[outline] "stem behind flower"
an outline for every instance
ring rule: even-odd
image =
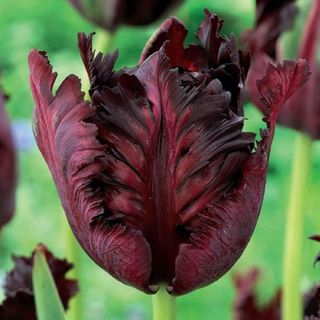
[[[174,296],[170,295],[167,291],[165,287],[161,286],[157,293],[153,296],[153,320],[175,320],[176,318],[176,300]]]
[[[292,172],[291,189],[289,198],[289,202],[286,220],[286,225],[285,242],[283,268],[283,281],[282,320],[302,320],[302,297],[300,287],[301,278],[302,252],[304,217],[304,213],[306,205],[306,200],[308,180],[311,163],[311,154],[312,140],[307,136],[300,132],[297,137],[295,154]]]

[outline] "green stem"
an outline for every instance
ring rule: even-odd
[[[70,260],[74,263],[74,268],[70,274],[70,276],[75,278],[81,284],[81,249],[69,227],[68,226],[67,236],[67,240]],[[94,48],[96,53],[101,52],[106,54],[110,47],[112,40],[114,34],[105,31],[101,29],[96,32],[94,39]],[[83,305],[81,289],[80,287],[80,292],[72,299],[70,304],[70,308],[67,315],[69,320],[79,320],[83,319]],[[82,91],[85,92],[85,98],[90,100],[89,94],[90,84],[87,74],[82,75]]]
[[[311,154],[312,140],[300,132],[297,138],[295,154],[292,171],[291,189],[290,191],[289,202],[286,220],[286,227],[283,268],[283,288],[282,311],[282,320],[302,320],[302,298],[300,289],[301,279],[302,260],[303,240],[304,214],[306,207],[306,201],[308,180],[311,163]]]
[[[175,320],[176,318],[176,301],[174,296],[170,295],[167,291],[165,287],[161,286],[157,293],[153,296],[153,320]]]

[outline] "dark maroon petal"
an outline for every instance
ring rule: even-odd
[[[91,1],[81,0],[69,0],[70,3],[78,10],[81,15],[101,27],[109,31],[114,31],[120,24],[135,25],[146,25],[155,21],[167,11],[178,5],[182,0],[147,0],[149,1],[141,0],[95,0]]]
[[[17,180],[16,153],[14,145],[9,121],[5,112],[5,105],[4,107],[5,98],[0,90],[0,228],[10,220],[14,213],[15,205],[15,191]]]
[[[0,320],[37,320],[35,309],[34,296],[20,291],[12,297],[7,297],[0,306]]]
[[[29,54],[30,80],[33,94],[36,104],[34,119],[35,125],[35,136],[39,147],[54,177],[63,206],[73,230],[80,243],[89,255],[100,265],[118,279],[125,283],[130,283],[141,289],[148,291],[148,284],[151,266],[150,259],[150,249],[141,232],[115,222],[102,219],[104,214],[108,214],[104,205],[104,192],[98,182],[109,164],[108,156],[105,152],[106,147],[97,140],[97,125],[85,121],[94,115],[95,109],[83,100],[84,95],[80,89],[80,80],[74,76],[67,77],[60,86],[55,95],[52,94],[52,89],[56,76],[46,58],[35,50]]]
[[[14,268],[7,274],[4,285],[5,299],[0,307],[0,320],[36,320],[34,296],[33,295],[32,280],[33,258],[35,252],[34,250],[31,257],[13,257],[14,264]],[[38,245],[37,250],[41,250],[45,255],[59,294],[60,298],[65,309],[67,309],[69,300],[78,292],[78,288],[77,281],[68,279],[65,278],[67,272],[72,269],[73,266],[65,260],[55,258],[51,252],[43,245]]]
[[[230,94],[224,91],[219,80],[213,80],[206,86],[184,86],[180,83],[178,70],[171,70],[169,62],[164,49],[149,57],[133,75],[122,75],[119,79],[119,88],[112,90],[105,90],[100,93],[96,92],[93,96],[93,102],[97,105],[98,125],[100,132],[98,138],[102,144],[109,145],[109,164],[113,170],[107,170],[103,189],[108,190],[105,213],[111,213],[125,224],[142,231],[151,248],[152,256],[151,284],[156,284],[162,282],[167,283],[170,291],[172,279],[180,273],[181,267],[175,262],[177,254],[192,240],[192,233],[200,222],[200,212],[205,212],[212,201],[229,192],[243,163],[249,156],[253,146],[254,134],[241,133],[244,119],[229,113]],[[183,293],[177,291],[173,283],[173,293],[178,294]],[[195,289],[190,282],[188,291]]]
[[[88,37],[83,33],[78,33],[78,44],[80,51],[81,56],[90,80],[90,85],[91,91],[99,90],[106,86],[110,87],[114,86],[119,75],[113,71],[114,65],[118,57],[118,50],[111,54],[107,54],[104,56],[101,52],[94,56],[95,52],[93,52],[92,47],[92,38],[95,33],[91,33]]]
[[[233,279],[234,284],[236,289],[236,298],[234,304],[234,319],[237,320],[280,320],[281,318],[281,294],[279,289],[274,297],[266,304],[262,306],[258,303],[259,299],[256,292],[256,286],[259,279],[260,273],[258,269],[253,268],[245,274],[236,274]]]
[[[157,30],[149,40],[146,45],[141,55],[139,64],[141,64],[151,55],[162,47],[167,40],[166,53],[170,60],[171,67],[179,66],[191,71],[199,71],[208,69],[208,60],[205,52],[202,47],[195,45],[191,45],[186,49],[184,49],[184,41],[188,32],[183,23],[176,18],[170,18],[165,21]]]
[[[265,120],[268,128],[261,131],[262,140],[258,144],[258,149],[242,165],[242,172],[236,185],[227,193],[213,203],[209,203],[205,211],[196,213],[200,219],[192,236],[190,243],[181,245],[176,262],[176,275],[173,287],[175,294],[181,294],[193,288],[206,285],[219,278],[232,267],[242,253],[253,232],[260,210],[264,193],[268,160],[276,122],[281,107],[286,101],[307,79],[309,75],[305,61],[299,60],[298,62],[288,61],[276,67],[269,65],[266,76],[258,82],[258,87],[266,107]],[[226,160],[225,165],[230,165]]]
[[[220,80],[226,90],[231,91],[231,107],[234,112],[240,115],[240,110],[238,109],[243,103],[244,89],[244,85],[249,66],[249,56],[245,53],[238,51],[233,35],[230,40],[224,37],[219,34],[223,25],[223,21],[217,16],[213,14],[208,10],[205,10],[205,17],[197,32],[197,36],[207,54],[209,68],[211,76]]]

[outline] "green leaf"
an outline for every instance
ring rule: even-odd
[[[41,245],[39,245],[36,250],[34,257],[33,271],[32,275],[33,289],[35,297],[37,320],[65,320],[64,309],[62,304],[54,281]]]

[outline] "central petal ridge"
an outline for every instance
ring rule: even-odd
[[[171,69],[164,48],[148,58],[137,70],[134,75],[123,74],[119,76],[117,86],[110,88],[106,87],[93,93],[92,100],[97,107],[97,119],[93,119],[99,128],[99,139],[102,145],[106,145],[107,167],[102,179],[105,198],[105,208],[104,217],[109,223],[119,223],[141,231],[151,248],[152,260],[151,276],[150,280],[151,284],[165,283],[170,286],[175,275],[175,264],[181,243],[189,243],[191,234],[197,232],[201,212],[205,212],[212,224],[216,224],[214,215],[210,215],[210,208],[233,185],[243,163],[250,154],[253,146],[254,134],[242,133],[243,119],[230,110],[230,93],[225,91],[218,80],[196,80],[190,73],[182,73],[177,69]]]

